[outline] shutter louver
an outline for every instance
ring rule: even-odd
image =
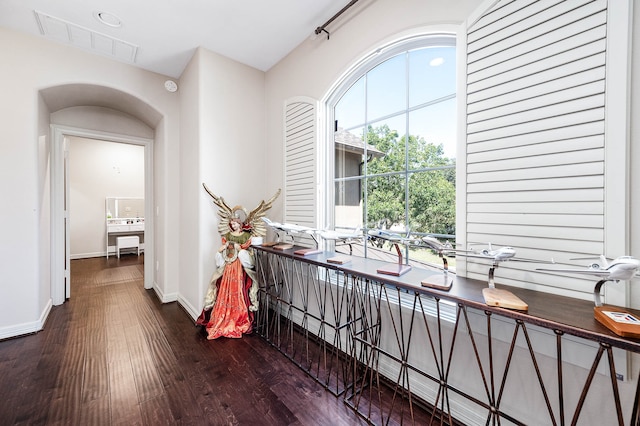
[[[605,77],[607,1],[559,0],[523,1],[499,1],[467,30],[467,133],[466,242],[471,243],[491,243],[518,247],[517,257],[550,260],[554,253],[563,252],[569,258],[604,252]],[[532,272],[530,266],[510,261],[500,268],[500,275],[512,284],[554,293],[587,298],[592,290],[581,278],[558,277]],[[468,260],[467,276],[486,280],[487,265]]]
[[[316,105],[314,100],[297,100],[286,104],[285,111],[285,207],[284,222],[314,228],[317,222],[316,171],[316,146],[317,132]],[[308,246],[315,246],[314,240],[306,235],[296,235],[296,244]]]

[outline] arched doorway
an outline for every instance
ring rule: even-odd
[[[144,149],[145,177],[145,211],[150,212],[145,220],[145,249],[144,284],[145,288],[152,288],[154,280],[155,246],[154,242],[153,159],[153,134],[149,137],[135,127],[135,119],[155,131],[161,121],[161,115],[153,108],[141,100],[121,91],[101,86],[75,84],[48,88],[40,92],[50,111],[51,143],[51,290],[53,305],[60,305],[70,295],[69,278],[69,254],[67,213],[65,167],[66,163],[65,146],[65,138],[71,136],[115,142],[142,145]],[[121,122],[132,123],[128,126],[120,127],[104,117],[117,117],[122,116]]]

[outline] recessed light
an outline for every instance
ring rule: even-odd
[[[442,65],[444,62],[444,58],[440,57],[435,57],[437,58],[432,59],[429,63],[430,66],[434,67]]]
[[[95,11],[94,16],[99,22],[110,27],[117,28],[122,26],[122,22],[120,18],[112,13],[101,11]]]

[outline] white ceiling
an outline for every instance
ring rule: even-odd
[[[198,46],[202,47],[258,69],[266,71],[284,57],[347,4],[348,0],[113,0],[0,0],[0,26],[66,43],[152,71],[176,78],[180,76]],[[102,24],[94,15],[100,11],[116,15],[123,23],[118,29]]]

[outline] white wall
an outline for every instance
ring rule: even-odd
[[[181,167],[180,182],[180,223],[176,225],[180,230],[180,237],[179,244],[182,248],[179,254],[182,267],[180,277],[182,283],[189,284],[191,291],[181,292],[178,300],[193,317],[199,316],[200,302],[198,296],[203,285],[200,281],[204,280],[199,262],[200,232],[200,208],[198,204],[200,165],[199,159],[200,151],[201,131],[199,123],[202,115],[200,88],[201,72],[201,57],[202,51],[198,50],[183,72],[180,80],[181,126],[180,163]]]
[[[173,149],[179,142],[179,111],[178,97],[166,91],[163,85],[166,77],[80,51],[70,47],[0,28],[0,50],[3,54],[0,76],[7,84],[0,99],[0,114],[2,118],[4,134],[0,146],[0,177],[6,184],[0,186],[0,196],[5,200],[11,200],[11,208],[3,208],[0,217],[3,223],[12,224],[5,230],[0,248],[0,269],[4,270],[0,283],[0,338],[36,331],[41,328],[51,302],[49,267],[48,263],[51,255],[49,244],[49,176],[50,166],[49,113],[57,112],[38,93],[42,89],[74,83],[107,87],[136,97],[158,112],[163,119],[158,123],[161,143],[157,143],[155,172],[154,189],[163,196],[156,201],[163,203],[162,215],[157,218],[156,232],[165,239],[176,240],[177,202],[178,160]],[[177,245],[172,245],[173,255],[165,256],[161,272],[176,279],[178,267]]]
[[[106,227],[105,198],[110,197],[144,198],[144,146],[75,137],[69,137],[69,152],[70,252],[71,259],[106,256]]]
[[[202,187],[203,181],[217,195],[222,196],[230,206],[241,205],[248,210],[255,208],[261,200],[271,197],[278,187],[268,188],[265,184],[266,164],[264,160],[266,152],[264,137],[264,73],[206,50],[199,49],[181,78],[182,96],[181,193],[181,264],[182,268],[180,294],[180,302],[194,318],[200,313],[209,278],[215,267],[214,254],[221,243],[220,236],[217,230],[218,210]]]
[[[50,120],[52,124],[58,124],[66,126],[88,129],[118,134],[123,134],[139,138],[154,139],[154,129],[137,118],[125,113],[108,108],[96,106],[83,106],[85,105],[66,108],[58,110],[51,114]]]

